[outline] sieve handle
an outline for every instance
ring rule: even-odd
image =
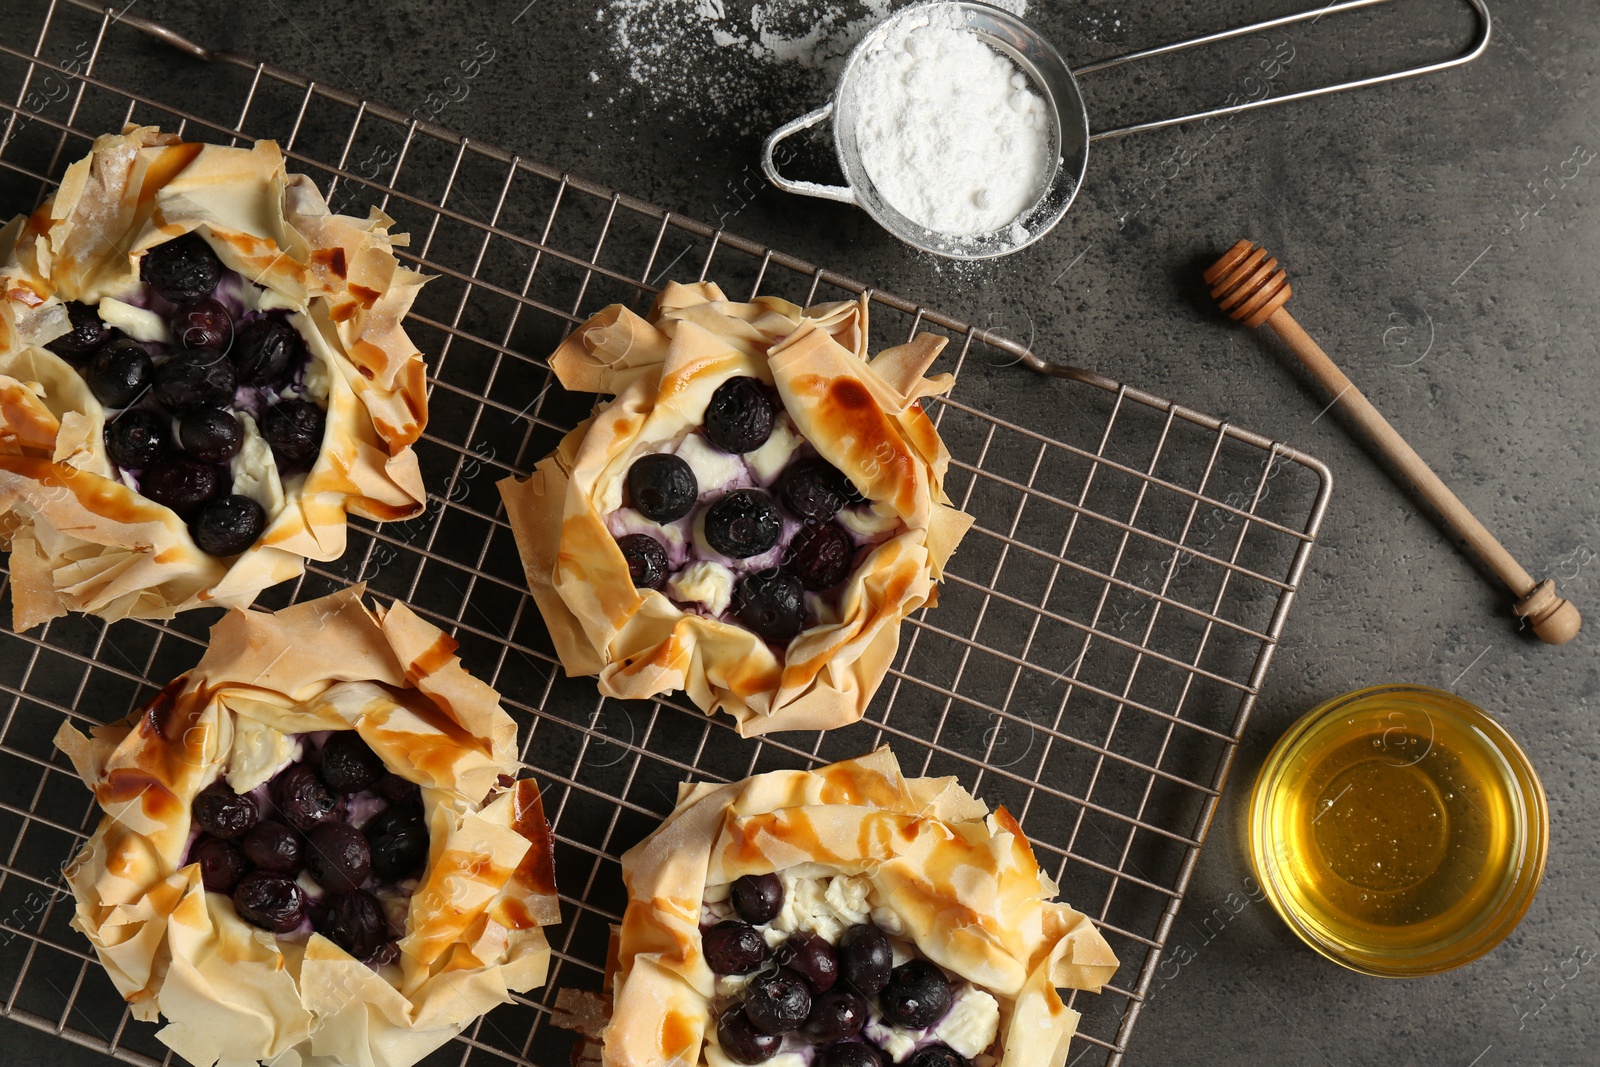
[[[777,145],[797,132],[814,127],[829,118],[833,111],[833,100],[818,109],[792,120],[775,130],[764,142],[761,159],[763,171],[771,183],[785,192],[853,204],[857,203],[855,191],[849,185],[839,186],[787,179],[780,174],[774,156]]]
[[[1478,33],[1466,49],[1451,58],[1378,75],[1329,84],[1278,96],[1269,95],[1242,103],[1214,108],[1184,115],[1091,132],[1090,141],[1112,138],[1256,109],[1395,81],[1445,70],[1474,60],[1486,50],[1491,31],[1491,17],[1485,0],[1463,0],[1475,13],[1478,23]],[[1309,20],[1314,23],[1325,16],[1384,3],[1388,0],[1336,0],[1323,6],[1166,45],[1125,54],[1074,68],[1073,75],[1079,77],[1121,65]]]

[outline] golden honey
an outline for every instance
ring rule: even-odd
[[[1449,692],[1419,686],[1393,685],[1364,689],[1335,699],[1302,718],[1281,739],[1262,768],[1252,796],[1249,829],[1251,858],[1259,880],[1276,910],[1303,940],[1330,959],[1364,973],[1397,977],[1438,973],[1480,957],[1506,936],[1530,905],[1544,866],[1548,826],[1544,792],[1528,760],[1504,729],[1484,712]]]

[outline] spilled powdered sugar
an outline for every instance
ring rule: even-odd
[[[761,131],[824,102],[851,49],[878,23],[906,4],[905,0],[770,0],[752,3],[735,0],[608,0],[594,12],[596,21],[606,28],[606,46],[624,76],[623,91],[640,94],[655,112],[669,118],[697,115],[739,132]],[[1026,11],[1026,0],[989,0],[1020,15]]]

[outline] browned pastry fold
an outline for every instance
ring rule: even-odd
[[[869,881],[872,912],[892,911],[921,954],[996,998],[1001,1012],[992,1060],[1002,1067],[1062,1067],[1080,1016],[1061,1001],[1058,987],[1098,992],[1118,968],[1112,950],[1087,917],[1054,899],[1058,888],[1039,868],[1025,835],[1005,808],[990,811],[949,778],[905,779],[888,747],[867,756],[807,771],[776,771],[726,785],[681,785],[677,805],[661,827],[622,857],[629,901],[623,921],[611,1019],[603,1035],[606,1067],[652,1067],[700,1064],[711,1032],[716,980],[701,951],[702,900],[740,877],[801,869],[822,875],[854,875]],[[570,1018],[582,1022],[582,1005],[570,1001]]]
[[[424,361],[401,325],[424,279],[400,264],[393,251],[407,240],[388,231],[392,221],[375,209],[365,220],[333,214],[308,176],[288,174],[278,145],[266,140],[244,149],[183,142],[153,127],[129,127],[123,134],[98,137],[90,154],[69,167],[56,194],[30,216],[16,218],[0,232],[0,543],[10,550],[14,629],[21,631],[73,610],[108,618],[165,618],[194,606],[247,606],[262,589],[302,573],[305,559],[334,560],[344,552],[346,512],[382,521],[409,518],[422,510],[425,494],[413,448],[426,422]],[[103,441],[105,411],[73,368],[43,346],[69,331],[66,300],[94,304],[138,291],[141,258],[148,249],[191,231],[202,235],[226,266],[271,292],[299,321],[313,356],[328,371],[327,425],[322,454],[308,475],[285,484],[285,504],[253,547],[228,562],[199,550],[180,517],[119,481]]]
[[[384,612],[365,609],[357,588],[272,613],[236,610],[217,623],[202,661],[134,716],[84,736],[65,723],[55,738],[107,814],[67,872],[77,904],[73,923],[87,938],[139,1020],[167,1019],[159,1039],[192,1064],[366,1064],[408,1067],[491,1008],[544,983],[551,954],[542,928],[558,921],[552,841],[535,782],[517,780],[517,730],[494,690],[462,669],[450,638],[399,603]],[[398,963],[374,970],[317,933],[304,944],[281,940],[240,920],[229,897],[204,890],[198,864],[183,864],[191,836],[191,805],[198,792],[222,778],[237,786],[264,779],[287,734],[355,729],[394,773],[420,784],[431,842],[427,868],[409,903]]]
[[[728,301],[714,283],[672,284],[663,290],[646,320],[615,304],[580,326],[551,357],[552,366],[564,387],[614,394],[527,477],[499,483],[530,586],[568,675],[598,675],[601,693],[637,700],[682,690],[704,711],[726,710],[746,737],[779,730],[832,728],[859,720],[890,665],[905,616],[934,601],[944,566],[973,519],[950,506],[942,485],[950,457],[918,400],[949,391],[951,376],[923,377],[945,340],[928,334],[867,359],[866,301],[802,308],[770,296],[743,303]],[[746,628],[721,619],[682,610],[660,592],[635,590],[627,565],[604,521],[631,461],[698,426],[717,386],[740,375],[771,383],[801,435],[900,531],[874,547],[843,586],[837,618],[810,626],[778,652]]]

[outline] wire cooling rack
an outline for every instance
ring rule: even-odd
[[[890,744],[909,773],[946,774],[1018,815],[1066,899],[1096,920],[1123,963],[1103,994],[1073,996],[1084,1018],[1070,1061],[1121,1063],[1326,506],[1331,478],[1322,463],[1267,439],[1095,375],[1062,383],[1054,438],[947,398],[931,412],[953,454],[948,491],[978,522],[956,556],[938,605],[905,624],[901,652],[864,722],[845,729],[746,741],[682,701],[628,702],[599,698],[592,680],[563,678],[524,581],[494,482],[529,469],[593,403],[554,384],[543,357],[573,325],[612,301],[644,309],[665,278],[716,280],[733,299],[771,293],[805,303],[869,294],[875,348],[930,329],[952,337],[946,368],[1013,359],[1021,350],[962,322],[584,180],[271,67],[168,40],[200,57],[162,78],[175,100],[156,100],[117,86],[146,83],[156,26],[64,0],[9,9],[0,54],[0,211],[31,211],[96,135],[134,121],[225,144],[270,137],[346,211],[382,206],[414,240],[405,257],[433,275],[407,326],[430,361],[431,426],[418,451],[431,493],[421,518],[380,527],[354,520],[347,555],[262,598],[272,608],[365,580],[376,597],[401,599],[456,636],[465,665],[504,693],[555,828],[563,909],[548,986],[486,1016],[427,1064],[565,1064],[575,1039],[549,1022],[558,987],[599,988],[610,928],[626,905],[617,856],[658,824],[683,778],[730,780],[768,769],[815,765]],[[63,717],[83,726],[122,717],[199,658],[214,612],[196,611],[167,624],[64,618],[30,634],[0,637],[0,692],[10,697],[0,725],[0,1013],[131,1064],[171,1062],[153,1027],[134,1023],[83,939],[67,926],[73,908],[59,871],[97,819],[90,797],[49,741]]]

